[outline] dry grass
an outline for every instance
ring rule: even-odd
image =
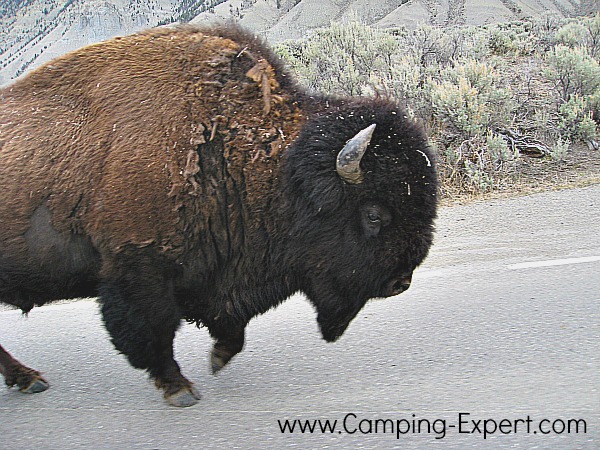
[[[530,194],[552,190],[558,190],[600,184],[600,150],[589,150],[584,144],[572,146],[563,161],[554,161],[549,158],[533,158],[524,156],[517,162],[518,166],[514,174],[504,179],[498,189],[484,193],[473,193],[455,186],[445,186],[440,205],[448,206],[495,198],[504,198]]]

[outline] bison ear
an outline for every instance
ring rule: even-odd
[[[336,162],[336,169],[339,176],[348,183],[353,184],[359,184],[363,182],[364,177],[360,165],[361,160],[364,155],[371,140],[376,124],[373,124],[357,133],[352,139],[348,140],[344,147],[338,154]]]

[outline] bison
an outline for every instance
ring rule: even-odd
[[[340,98],[309,94],[294,82],[272,51],[258,38],[234,26],[157,28],[89,46],[51,61],[0,91],[0,301],[29,312],[32,308],[58,299],[98,297],[104,323],[117,350],[127,357],[131,365],[147,371],[170,405],[191,406],[201,397],[173,358],[173,339],[182,319],[206,327],[215,341],[210,358],[213,374],[223,368],[244,346],[245,328],[250,319],[269,310],[297,291],[305,294],[316,310],[319,329],[326,342],[338,339],[369,298],[395,296],[409,287],[414,269],[425,259],[433,240],[437,185],[433,156],[423,129],[398,105],[388,98]],[[0,370],[7,384],[26,392],[44,391],[49,385],[40,373],[23,365],[0,347]]]

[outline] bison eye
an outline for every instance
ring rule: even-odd
[[[387,209],[375,204],[370,204],[361,208],[361,220],[363,231],[366,237],[371,238],[378,236],[382,228],[388,225],[391,221],[391,215]]]
[[[369,212],[367,215],[368,220],[373,223],[376,223],[381,222],[381,219],[378,214],[373,212]]]

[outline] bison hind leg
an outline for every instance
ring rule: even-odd
[[[0,372],[4,375],[7,386],[11,387],[16,385],[22,393],[37,393],[45,391],[49,388],[49,383],[42,377],[41,373],[25,366],[15,359],[0,345]]]
[[[121,288],[113,284],[103,283],[100,289],[100,297],[104,322],[115,348],[126,356],[133,367],[148,371],[158,388],[164,390],[164,397],[169,404],[180,407],[193,406],[201,397],[191,382],[182,375],[179,367],[173,357],[173,339],[179,324],[179,320],[176,314],[159,314],[147,305],[136,303],[127,300]]]

